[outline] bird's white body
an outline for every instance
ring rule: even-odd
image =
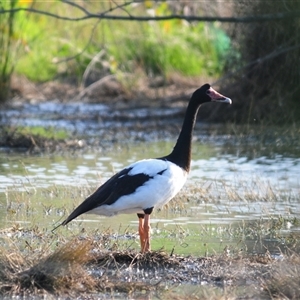
[[[132,168],[126,176],[130,176],[144,174],[150,177],[145,183],[138,187],[136,189],[132,194],[121,196],[114,204],[104,204],[93,209],[87,212],[88,213],[98,214],[107,216],[111,216],[122,213],[144,213],[144,210],[148,208],[156,208],[161,207],[171,200],[181,189],[185,183],[187,178],[187,172],[175,164],[169,161],[160,159],[144,159],[146,160],[141,160],[130,165],[125,169]]]

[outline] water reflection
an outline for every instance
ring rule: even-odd
[[[161,156],[168,153],[169,149],[172,149],[173,143],[169,142],[158,142],[154,143],[140,144],[133,145],[130,149],[127,147],[120,147],[108,153],[91,153],[75,156],[61,156],[57,155],[49,156],[36,156],[32,157],[20,154],[8,154],[2,153],[0,160],[0,192],[4,192],[8,187],[19,187],[22,191],[22,185],[29,182],[37,188],[42,187],[46,187],[54,184],[69,185],[80,185],[89,182],[97,184],[107,179],[123,167],[139,159]],[[255,179],[265,180],[278,188],[285,189],[299,189],[300,185],[299,172],[300,174],[300,158],[291,158],[278,155],[273,159],[265,157],[260,157],[253,159],[226,154],[221,154],[218,148],[211,145],[203,145],[200,143],[195,143],[193,150],[192,170],[189,176],[189,182],[196,182],[200,180],[211,181],[224,181],[228,182],[245,181],[251,182]]]

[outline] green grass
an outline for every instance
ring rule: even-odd
[[[227,40],[223,43],[224,49],[218,49],[216,29],[214,26],[208,26],[201,24],[190,26],[185,26],[181,21],[169,21],[164,23],[139,26],[136,23],[136,33],[126,34],[119,42],[119,47],[110,46],[110,51],[120,66],[125,70],[131,72],[138,67],[145,70],[150,75],[166,75],[178,72],[186,76],[209,75],[219,75],[222,70],[222,57],[229,48],[229,41]]]
[[[23,137],[29,137],[31,136],[35,138],[52,140],[50,139],[61,140],[66,139],[71,136],[68,132],[63,129],[58,129],[51,127],[34,126],[30,127],[24,126],[25,127],[22,126],[18,127],[2,127],[1,130],[1,134],[4,136],[10,136],[11,138],[15,138],[15,139]]]
[[[1,14],[0,21],[0,102],[5,101],[8,96],[9,92],[10,84],[10,78],[15,66],[15,62],[18,45],[17,41],[16,41],[14,24],[15,14],[13,12],[6,14]],[[17,4],[17,0],[13,0],[9,1],[0,1],[0,9],[14,9]]]
[[[22,12],[15,16],[16,37],[22,43],[23,53],[17,59],[16,72],[36,81],[46,81],[61,75],[77,76],[79,80],[90,61],[101,51],[105,51],[97,67],[108,68],[111,73],[122,72],[135,72],[137,68],[142,69],[148,75],[160,75],[167,76],[175,72],[188,76],[211,75],[218,76],[222,71],[225,56],[230,46],[230,42],[224,31],[215,24],[209,25],[203,23],[191,24],[176,20],[154,23],[146,22],[142,23],[136,22],[113,21],[103,20],[99,22],[92,20],[77,22],[68,22],[52,19],[46,16]],[[72,7],[65,4],[53,3],[36,3],[35,7],[64,15],[68,7],[68,13],[74,17],[79,15],[78,11]],[[163,3],[157,9],[157,13],[169,13],[167,5]],[[91,9],[97,9],[91,3]]]
[[[63,129],[56,129],[52,127],[43,127],[39,126],[27,127],[12,126],[8,127],[4,126],[0,128],[0,146],[13,148],[26,149],[31,153],[38,153],[42,151],[53,151],[56,149],[64,149],[68,144],[72,146],[77,146],[77,139],[70,143],[70,133],[69,133]]]
[[[70,134],[66,131],[62,129],[58,130],[54,128],[50,127],[46,128],[41,126],[34,126],[32,127],[21,127],[17,129],[18,134],[27,136],[30,135],[41,138],[48,139],[62,140],[68,138]]]

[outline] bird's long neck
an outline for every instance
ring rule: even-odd
[[[200,105],[194,101],[190,101],[188,106],[186,112],[182,128],[176,143],[173,150],[166,158],[188,172],[189,172],[190,168],[191,156],[192,141],[193,131],[196,120],[197,113],[199,109]]]

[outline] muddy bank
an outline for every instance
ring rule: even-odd
[[[175,75],[167,79],[160,76],[151,78],[143,76],[134,80],[126,88],[126,83],[133,75],[127,73],[127,79],[122,82],[114,75],[108,75],[103,77],[96,81],[95,80],[86,85],[71,78],[65,78],[48,82],[40,83],[36,83],[29,80],[23,76],[13,75],[11,85],[11,100],[7,103],[18,102],[29,103],[34,104],[48,101],[57,100],[62,103],[76,102],[109,104],[119,108],[140,106],[163,105],[169,102],[180,101],[184,101],[188,99],[192,92],[206,82],[213,83],[213,78],[185,78],[179,75]]]
[[[107,105],[99,104],[87,104],[75,102],[65,104],[54,101],[49,101],[45,103],[33,104],[23,104],[12,106],[0,112],[0,146],[6,147],[25,148],[47,149],[58,148],[80,148],[86,145],[93,146],[101,146],[99,141],[106,142],[121,142],[124,140],[138,141],[162,137],[172,132],[177,134],[183,118],[184,110],[180,108],[160,108],[159,110],[155,108],[130,108],[116,110]],[[63,138],[59,136],[60,131]],[[26,131],[21,129],[26,127]]]
[[[193,91],[209,79],[194,80],[177,77],[167,79],[161,78],[140,79],[137,85],[125,89],[114,76],[109,75],[86,87],[81,87],[71,82],[61,82],[57,81],[42,83],[33,83],[22,77],[14,77],[12,81],[12,98],[0,109],[0,147],[23,149],[31,153],[43,151],[69,150],[80,149],[88,145],[92,147],[101,147],[101,141],[108,142],[121,142],[126,139],[132,141],[143,141],[176,137],[180,129],[184,115],[187,103]],[[30,128],[34,127],[50,129],[57,131],[62,130],[66,132],[67,138],[55,137],[51,138],[38,134],[20,132],[19,128]],[[198,119],[203,120],[208,118],[209,105],[202,108]]]
[[[2,252],[0,263],[1,267],[0,277],[1,281],[0,292],[2,296],[18,295],[28,297],[37,296],[42,298],[46,295],[66,299],[70,297],[88,297],[88,299],[108,299],[112,297],[116,299],[141,298],[154,299],[158,298],[175,299],[220,299],[218,294],[234,299],[271,299],[278,296],[296,300],[300,294],[299,285],[299,267],[295,266],[299,261],[299,256],[291,255],[283,256],[279,259],[272,258],[268,253],[261,255],[244,255],[242,251],[238,253],[231,253],[225,249],[223,254],[207,257],[178,256],[174,253],[166,253],[162,251],[154,251],[143,255],[134,251],[102,251],[90,240],[76,240],[66,244],[48,256],[37,260],[32,258],[25,261],[20,253]],[[176,289],[182,286],[188,287],[182,295],[176,293]],[[205,294],[210,287],[210,295]]]

